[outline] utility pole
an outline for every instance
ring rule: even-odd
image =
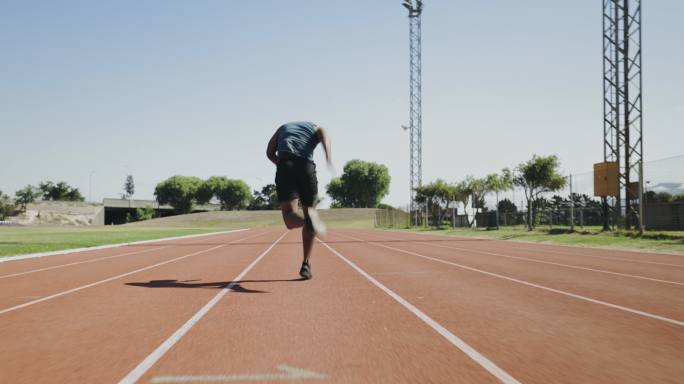
[[[92,170],[89,175],[89,202],[92,203],[92,177],[95,172],[95,170]]]
[[[422,185],[422,106],[421,95],[422,91],[421,78],[421,17],[423,6],[423,0],[416,0],[415,5],[413,0],[403,0],[402,5],[408,10],[409,28],[410,68],[410,122],[409,126],[410,136],[410,212],[415,212],[416,226],[418,223],[418,217],[419,213],[414,201],[415,195],[415,188]]]

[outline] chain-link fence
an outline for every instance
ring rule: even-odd
[[[453,202],[448,205],[421,204],[418,209],[409,215],[407,207],[400,207],[389,210],[378,210],[376,217],[376,227],[404,227],[411,226],[491,228],[519,226],[526,227],[530,222],[536,227],[579,229],[608,227],[613,228],[624,224],[626,202],[623,197],[618,206],[616,199],[606,199],[605,204],[601,198],[594,196],[594,171],[566,175],[566,185],[559,190],[540,194],[537,198],[529,201],[523,189],[518,187],[496,193],[488,193],[485,197],[485,204],[479,207],[473,207],[470,201],[467,206]],[[684,155],[644,163],[643,211],[638,198],[630,201],[631,210],[635,215],[631,226],[636,227],[639,212],[643,212],[643,225],[646,230],[684,230]],[[619,212],[614,207],[622,207]]]

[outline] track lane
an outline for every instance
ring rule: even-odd
[[[29,274],[16,276],[12,278],[0,280],[0,316],[4,312],[23,305],[45,299],[54,295],[100,282],[133,271],[149,267],[191,254],[200,254],[218,246],[192,243],[188,246],[181,246],[168,245],[146,253],[134,257],[112,258],[95,263],[85,263],[74,265],[64,269],[54,269],[44,272],[39,275]],[[221,237],[213,240],[221,244],[228,244],[241,238],[230,236],[225,239]],[[263,232],[243,232],[242,238],[250,238]]]
[[[277,366],[282,364],[315,372],[326,376],[322,381],[328,383],[411,383],[422,382],[487,383],[499,382],[459,350],[351,268],[320,244],[315,245],[312,261],[314,280],[296,282],[301,256],[301,244],[285,243],[279,245],[247,274],[241,284],[247,293],[231,292],[144,376],[140,382],[153,382],[154,378],[203,375],[260,374],[275,372]],[[289,241],[300,236],[299,231],[292,231],[285,240]]]
[[[378,244],[400,250],[417,253],[424,256],[432,257],[449,262],[562,291],[642,311],[680,321],[684,321],[684,286],[606,274],[599,274],[591,271],[572,269],[555,265],[532,263],[523,260],[503,258],[470,251],[461,247],[457,250],[409,242],[395,243],[384,243],[380,240]]]
[[[624,249],[617,249],[556,244],[535,243],[511,240],[504,240],[464,237],[436,234],[390,231],[380,231],[382,232],[399,234],[404,238],[408,239],[421,238],[454,242],[466,242],[475,246],[480,245],[488,247],[511,249],[517,249],[523,251],[530,251],[543,252],[564,256],[578,257],[639,264],[648,264],[679,268],[684,268],[684,254],[674,254]]]
[[[606,258],[600,255],[602,250],[597,249],[589,256],[583,254],[561,253],[552,252],[546,247],[539,247],[535,244],[530,244],[530,248],[520,248],[515,246],[513,242],[494,242],[487,240],[453,238],[452,236],[443,236],[407,233],[407,234],[389,231],[379,231],[371,238],[387,240],[399,243],[414,242],[420,241],[436,245],[467,249],[474,252],[484,252],[497,253],[511,256],[531,258],[535,260],[561,263],[584,268],[589,268],[624,274],[629,274],[648,278],[684,283],[684,268],[674,267],[660,263],[654,264],[645,260],[636,261],[611,257]],[[573,249],[570,247],[562,247],[566,249]],[[580,251],[584,248],[576,247]],[[353,235],[353,230],[349,233]]]
[[[373,231],[340,231],[330,232],[334,246],[377,279],[406,298],[430,316],[460,335],[463,339],[522,382],[544,383],[553,382],[569,383],[584,382],[621,383],[671,382],[684,374],[684,367],[679,359],[680,351],[684,349],[684,333],[682,327],[588,303],[529,287],[519,285],[364,243],[354,243],[334,233],[355,232],[366,232],[368,238],[377,238],[378,234]]]
[[[266,247],[261,244],[247,244],[239,247],[224,247],[199,256],[168,264],[51,301],[0,316],[0,352],[5,358],[0,361],[0,371],[9,383],[115,382],[162,341],[213,295],[227,274],[232,276],[251,262]],[[162,288],[168,286],[184,287],[191,283],[201,289],[177,289],[171,292]],[[276,231],[264,231],[264,240],[276,238]]]
[[[116,247],[101,249],[88,250],[51,256],[36,257],[27,259],[9,260],[0,263],[0,279],[6,278],[6,276],[16,274],[27,274],[32,273],[32,271],[56,269],[66,266],[75,265],[83,263],[95,262],[100,259],[104,260],[118,256],[128,255],[132,255],[174,245],[206,244],[208,239],[223,239],[238,238],[243,232],[243,230],[230,232],[191,238],[167,240],[161,239],[152,243],[134,244]]]

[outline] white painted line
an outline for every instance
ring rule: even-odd
[[[119,384],[131,384],[136,382],[167,352],[207,313],[243,278],[245,274],[249,272],[288,232],[286,231],[238,275],[232,281],[229,285],[225,287],[197,312],[184,324],[160,345],[137,366],[122,379],[119,382]]]
[[[75,288],[64,291],[35,300],[0,310],[0,315],[23,308],[56,298],[108,282],[124,277],[154,268],[167,264],[211,251],[238,242],[265,234],[266,233],[261,233],[251,236],[250,236],[204,250],[196,252],[142,268],[92,283]]]
[[[345,235],[341,235],[372,245],[389,249],[422,258],[454,266],[471,271],[502,279],[518,283],[524,285],[563,295],[577,299],[609,307],[631,313],[654,319],[680,326],[684,326],[684,322],[642,311],[583,296],[533,283],[490,272],[447,261],[440,259],[405,250],[371,242]]]
[[[659,262],[640,260],[626,259],[624,258],[582,254],[565,252],[550,250],[542,250],[546,252],[566,256],[576,257],[593,258],[601,259],[606,260],[627,262],[643,264],[648,264],[666,266],[671,267],[684,268],[684,265],[680,264],[676,264]],[[531,250],[531,248],[511,247],[519,251]],[[576,248],[582,248],[581,246]]]
[[[459,349],[474,361],[503,383],[508,384],[521,384],[517,380],[484,356],[464,341],[452,333],[419,309],[375,279],[359,267],[326,243],[322,242],[323,245],[372,283],[406,308]]]
[[[538,263],[559,266],[563,267],[600,273],[632,278],[677,285],[684,286],[684,283],[658,279],[637,275],[627,274],[591,268],[559,263],[527,258],[477,250],[440,245],[423,242],[418,242],[415,244],[420,244],[435,247],[462,251],[483,254],[499,257],[514,259]]]
[[[251,228],[242,229],[226,231],[180,236],[133,242],[112,244],[89,247],[69,249],[64,250],[13,256],[0,257],[0,263],[21,260],[41,257],[54,256],[91,251],[134,245],[154,243],[156,242],[167,241],[200,237],[218,235],[249,230]]]
[[[70,263],[49,267],[31,270],[27,271],[4,275],[0,275],[0,279],[20,276],[29,274],[39,272],[63,268],[65,267],[94,262],[127,256],[132,255],[140,254],[165,249],[171,247],[170,245],[161,247],[148,249],[140,251],[133,252],[129,252],[105,257]]]
[[[638,254],[668,256],[684,256],[684,255],[652,252],[627,249],[606,248],[583,246],[577,246],[558,244],[543,244],[526,241],[504,240],[481,238],[473,238],[433,234],[419,233],[412,233],[419,236],[439,238],[445,241],[474,240],[483,240],[483,242],[491,242],[496,244],[494,246],[504,247],[507,249],[514,249],[522,251],[529,250],[538,251],[543,248],[545,252],[568,256],[576,257],[595,258],[616,261],[620,261],[645,264],[649,264],[684,268],[684,265],[651,261],[627,259],[625,258],[590,255],[578,253],[572,253],[569,251],[578,250],[589,250],[602,251],[621,252]],[[561,248],[569,249],[567,252],[546,249],[546,247]],[[529,244],[529,247],[524,246]]]
[[[285,372],[280,374],[241,374],[219,375],[176,376],[160,376],[153,378],[150,382],[154,384],[161,383],[174,383],[197,382],[224,382],[247,381],[279,381],[294,380],[317,379],[323,379],[327,377],[319,373],[285,365],[280,365],[276,368],[280,371]]]

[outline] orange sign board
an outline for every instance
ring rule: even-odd
[[[594,196],[598,196],[605,197],[609,196],[616,197],[619,193],[619,166],[617,162],[603,162],[594,164]]]

